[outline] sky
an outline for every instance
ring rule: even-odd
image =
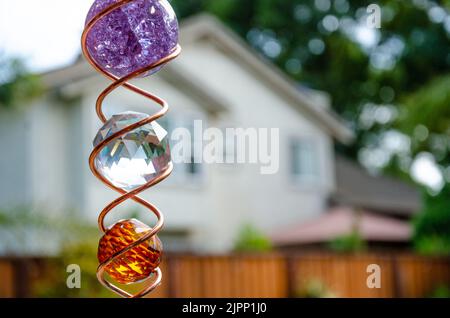
[[[94,0],[0,0],[0,52],[9,56],[22,57],[26,60],[30,70],[39,72],[65,65],[73,61],[80,52],[80,39],[86,15]]]
[[[30,70],[34,72],[42,72],[64,66],[73,62],[80,55],[80,39],[86,15],[94,0],[0,0],[0,53],[7,56],[20,57],[26,60]],[[412,166],[411,174],[416,181],[434,189],[439,189],[443,183],[442,175],[432,160],[429,156],[420,156]],[[369,45],[376,40],[374,32],[369,32],[364,28],[358,28],[360,32],[356,35],[360,43]]]

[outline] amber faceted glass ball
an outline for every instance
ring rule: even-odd
[[[128,284],[141,281],[149,277],[155,269],[160,264],[162,252],[162,244],[157,236],[154,236],[116,258],[105,267],[105,271],[116,281],[123,284]],[[114,254],[136,241],[152,229],[136,219],[130,219],[117,222],[110,229],[109,228],[99,242],[98,255],[99,262],[102,263]]]

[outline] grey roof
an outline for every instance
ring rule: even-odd
[[[395,218],[377,213],[372,213],[347,207],[334,207],[319,217],[306,222],[297,223],[287,225],[276,230],[270,237],[273,243],[278,246],[285,246],[329,242],[334,239],[352,234],[356,230],[361,237],[366,241],[375,242],[410,242],[412,235],[412,227],[409,221],[405,220],[399,220]]]
[[[419,191],[412,186],[399,180],[384,176],[373,176],[357,164],[339,155],[336,155],[335,172],[336,170],[336,190],[332,198],[332,202],[344,205],[349,205],[379,212],[384,212],[390,214],[395,214],[401,216],[409,216],[419,212],[421,204],[420,195]]]

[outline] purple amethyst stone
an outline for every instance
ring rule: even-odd
[[[115,10],[98,21],[92,28],[87,37],[87,47],[92,57],[104,70],[117,76],[122,77],[142,68],[150,65],[170,54],[178,44],[178,22],[174,12],[167,0],[136,0]],[[119,0],[96,0],[87,15],[86,24],[95,16],[105,9]]]

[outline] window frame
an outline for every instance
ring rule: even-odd
[[[298,188],[315,188],[319,187],[322,183],[323,173],[321,152],[318,143],[317,139],[312,136],[298,136],[289,138],[288,149],[288,164],[289,162],[288,171],[289,177],[292,183]],[[299,151],[294,148],[303,143],[308,143],[309,145],[312,156],[311,162],[315,163],[314,164],[314,172],[306,174],[295,173],[294,169],[295,161],[299,156],[294,155],[294,151]]]
[[[194,163],[174,163],[174,171],[171,176],[166,182],[166,185],[178,187],[180,186],[192,188],[199,188],[205,184],[206,176],[206,168],[202,161],[202,163],[195,164],[200,167],[196,173],[189,173],[189,166]],[[160,123],[162,127],[168,131],[171,149],[173,145],[172,134],[174,128],[185,128],[189,129],[191,136],[192,147],[194,147],[195,142],[202,142],[202,140],[198,141],[193,140],[194,138],[194,134],[193,129],[191,130],[188,124],[193,124],[195,120],[202,120],[203,124],[203,129],[207,123],[205,115],[200,112],[189,111],[189,112],[178,113],[174,115],[165,117],[165,123]],[[191,156],[195,156],[192,152]]]

